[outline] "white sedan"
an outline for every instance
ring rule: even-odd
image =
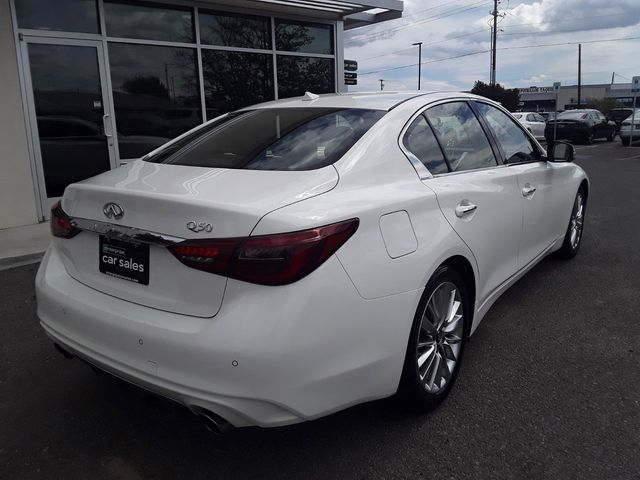
[[[544,133],[546,122],[545,118],[541,115],[537,113],[533,112],[517,112],[512,114],[522,125],[538,139],[545,139]]]
[[[43,328],[64,356],[76,357],[130,382],[186,405],[212,430],[251,425],[278,426],[313,419],[361,402],[398,394],[405,402],[426,410],[443,401],[456,379],[467,341],[498,296],[552,251],[569,259],[579,250],[589,188],[586,172],[573,163],[573,146],[559,142],[548,153],[500,104],[465,93],[384,93],[317,96],[312,94],[250,107],[219,117],[179,137],[141,159],[69,187],[51,213],[52,240],[36,278],[38,313]]]

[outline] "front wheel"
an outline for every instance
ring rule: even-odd
[[[594,136],[593,132],[589,131],[589,132],[585,134],[584,141],[585,144],[589,145],[593,144]]]
[[[557,252],[558,257],[566,259],[571,259],[577,254],[581,243],[586,209],[586,196],[584,188],[581,186],[578,191],[575,199],[569,223],[562,246]]]
[[[424,291],[415,316],[409,339],[401,381],[398,394],[405,405],[423,411],[432,409],[444,400],[455,382],[459,369],[467,337],[471,309],[466,285],[458,273],[449,266],[442,266],[435,272]]]

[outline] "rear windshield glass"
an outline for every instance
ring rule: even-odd
[[[557,119],[586,119],[588,115],[588,113],[580,112],[564,112],[559,114],[558,115]]]
[[[155,154],[144,158],[148,162],[215,168],[263,170],[312,170],[332,164],[344,155],[366,131],[384,115],[386,111],[363,109],[306,108],[282,108],[235,112],[198,130]]]

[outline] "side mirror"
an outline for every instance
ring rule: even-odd
[[[557,141],[551,143],[548,147],[548,160],[554,162],[573,162],[575,158],[575,147],[571,144],[567,142],[561,141]]]

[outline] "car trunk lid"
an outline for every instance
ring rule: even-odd
[[[159,164],[138,161],[80,183],[70,185],[65,192],[62,208],[84,231],[69,240],[56,239],[67,270],[76,280],[112,296],[146,306],[176,313],[206,317],[214,316],[220,308],[226,282],[225,277],[189,268],[178,261],[166,248],[167,244],[184,239],[248,237],[260,219],[273,210],[329,191],[337,184],[338,174],[332,166],[306,171],[270,171],[217,169]],[[113,218],[114,210],[104,206],[114,204],[124,212],[120,218]],[[107,265],[109,261],[120,265],[116,267]]]

